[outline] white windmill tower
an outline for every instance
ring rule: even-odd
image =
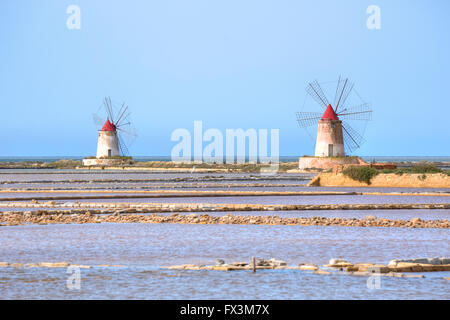
[[[101,130],[98,131],[98,138],[97,151],[96,158],[102,158],[120,156],[119,145],[119,141],[117,133],[117,126],[110,122],[108,117]]]

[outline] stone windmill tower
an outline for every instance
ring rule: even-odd
[[[329,103],[322,117],[318,122],[317,136],[316,140],[315,155],[317,157],[344,157],[345,155],[342,121],[338,117],[336,113],[333,109]]]
[[[324,111],[319,113],[315,112],[297,112],[297,120],[301,128],[306,128],[317,124],[317,131],[315,151],[315,157],[344,157],[360,147],[364,140],[363,135],[354,128],[354,124],[348,123],[355,120],[364,122],[371,119],[372,111],[369,104],[364,102],[356,92],[358,104],[354,105],[349,105],[348,100],[355,104],[354,99],[348,99],[354,91],[354,84],[347,79],[339,79],[335,90],[334,107],[330,104],[320,84],[316,81],[308,84],[306,91]]]

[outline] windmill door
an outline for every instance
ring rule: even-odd
[[[328,156],[332,157],[333,155],[333,144],[329,144],[328,147]]]
[[[112,150],[110,149],[108,149],[108,157],[111,157],[112,155]]]

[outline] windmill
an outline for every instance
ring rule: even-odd
[[[120,156],[129,156],[128,146],[133,142],[136,137],[135,129],[132,125],[130,118],[131,113],[127,105],[123,102],[119,107],[111,101],[110,97],[104,97],[103,104],[99,107],[99,111],[102,110],[103,115],[93,114],[93,119],[96,125],[99,129],[98,133],[97,158],[102,158]]]
[[[317,132],[315,150],[315,157],[342,157],[352,153],[361,146],[364,141],[363,135],[367,121],[371,120],[372,110],[369,103],[364,102],[354,88],[354,84],[347,78],[343,79],[339,77],[338,81],[330,84],[335,88],[327,92],[316,80],[308,84],[306,88],[307,97],[312,97],[315,102],[322,110],[322,112],[297,112],[297,120],[300,127],[305,128],[317,125]],[[334,99],[332,105],[327,98],[331,94],[334,90]],[[329,89],[330,83],[326,83]]]

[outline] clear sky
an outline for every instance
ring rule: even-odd
[[[0,0],[0,67],[1,141],[0,156],[74,156],[95,155],[98,132],[91,118],[105,96],[128,103],[132,111],[134,123],[139,135],[130,149],[133,155],[169,155],[175,142],[170,141],[171,132],[178,128],[193,129],[193,120],[202,120],[204,129],[249,128],[280,128],[280,155],[314,154],[314,144],[306,132],[298,127],[294,114],[302,108],[307,83],[315,79],[322,81],[336,80],[339,74],[351,77],[360,96],[372,103],[374,113],[365,135],[367,141],[357,153],[364,156],[450,156],[450,111],[448,99],[450,88],[450,1],[446,0],[369,0],[323,0],[319,1],[251,0],[108,1],[104,0]],[[370,30],[366,27],[367,7],[373,4],[381,8],[381,30]],[[81,11],[81,29],[69,30],[66,25],[68,5],[78,5]]]

